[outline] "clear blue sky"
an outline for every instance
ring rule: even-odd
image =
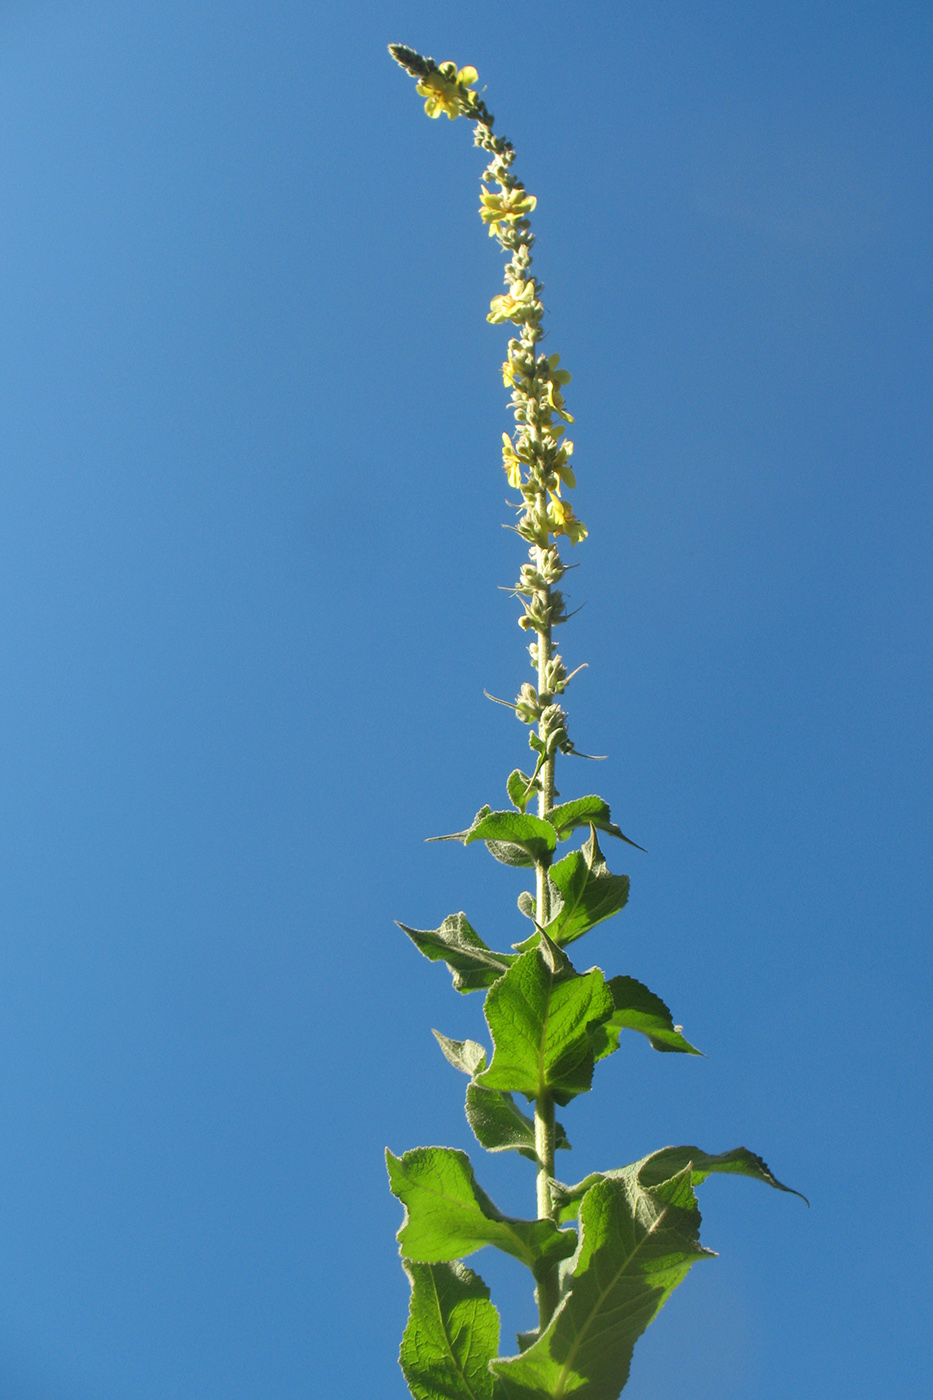
[[[589,938],[588,957],[663,994],[706,1060],[654,1055],[636,1036],[567,1113],[575,1178],[669,1143],[752,1147],[813,1206],[726,1178],[703,1187],[704,1238],[721,1258],[695,1270],[639,1347],[627,1400],[904,1400],[929,1384],[930,620],[931,11],[926,3],[675,0],[500,4],[4,0],[0,28],[0,1393],[4,1400],[404,1400],[395,1357],[407,1305],[381,1151],[439,1142],[470,1148],[459,1080],[427,1032],[479,1036],[481,1008],[417,955],[391,920],[432,928],[458,907],[500,945],[522,936],[516,871],[422,837],[462,827],[526,756],[523,731],[481,691],[511,695],[527,675],[510,584],[520,553],[507,531],[498,443],[507,421],[498,370],[507,333],[483,320],[502,267],[476,216],[478,159],[466,123],[431,122],[384,47],[392,39],[474,66],[533,193],[552,348],[572,372],[579,513],[592,529],[568,591],[585,608],[560,639],[567,664],[590,663],[569,697],[577,744],[609,760],[563,770],[565,796],[598,788],[632,838],[630,907]],[[529,1212],[527,1163],[484,1162],[481,1179],[506,1210]],[[515,1268],[479,1257],[511,1330],[532,1320]]]

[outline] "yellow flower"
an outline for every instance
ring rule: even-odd
[[[547,359],[548,384],[546,397],[548,405],[567,423],[572,423],[575,419],[565,410],[563,397],[560,391],[562,387],[570,382],[572,377],[569,372],[558,368],[560,357],[556,354],[552,354]]]
[[[572,376],[568,371],[557,369],[560,362],[560,358],[559,354],[551,354],[547,360],[550,376],[553,382],[561,387],[571,382]]]
[[[532,382],[512,358],[511,348],[508,359],[502,365],[503,386],[523,389],[528,392],[531,388]],[[511,342],[511,344],[518,344],[518,342]]]
[[[527,448],[523,453],[520,442],[518,450],[507,433],[503,432],[502,436],[503,444],[503,465],[507,475],[508,484],[515,489],[519,489],[523,486],[522,471],[522,465],[528,463]]]
[[[555,495],[559,498],[561,483],[571,489],[576,486],[575,474],[567,463],[567,458],[573,453],[573,443],[569,441],[563,444],[560,452],[552,467],[552,471],[557,479],[556,485],[552,488]]]
[[[426,98],[425,111],[428,116],[437,119],[443,111],[451,120],[472,107],[475,95],[468,86],[477,81],[478,75],[474,67],[468,66],[458,71],[454,62],[448,61],[429,74],[416,86],[417,93]]]
[[[542,308],[535,298],[535,284],[533,280],[526,282],[518,280],[512,284],[511,292],[491,299],[491,312],[487,315],[487,320],[494,324],[500,324],[510,319],[519,324],[536,318],[540,313]]]
[[[557,535],[564,534],[569,538],[572,546],[587,537],[588,532],[584,524],[575,517],[572,509],[568,503],[552,496],[547,513],[548,523],[551,533]]]
[[[564,408],[564,402],[563,397],[553,380],[548,382],[547,401],[550,407],[567,423],[573,423],[574,419]]]
[[[512,189],[501,188],[498,194],[484,189],[481,194],[480,218],[489,225],[489,236],[493,237],[499,232],[499,223],[514,224],[536,208],[536,197],[529,195],[520,186]]]

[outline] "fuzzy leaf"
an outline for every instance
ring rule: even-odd
[[[630,882],[628,875],[611,875],[597,840],[595,829],[591,828],[590,838],[579,851],[574,851],[552,866],[549,872],[552,917],[546,928],[549,937],[560,947],[564,947],[586,933],[598,923],[618,912],[627,903]],[[519,908],[528,917],[535,918],[535,901],[527,891],[519,897]],[[521,953],[538,942],[536,932],[514,947]]]
[[[398,925],[412,940],[425,957],[433,961],[444,960],[453,976],[453,987],[462,993],[487,988],[515,962],[516,955],[492,952],[471,927],[463,912],[446,917],[439,929],[428,931],[417,930],[400,923]]]
[[[532,786],[532,778],[517,769],[512,771],[507,780],[507,794],[520,813],[524,813],[528,802],[533,795],[538,785],[536,781]]]
[[[548,863],[556,847],[557,833],[549,822],[526,813],[506,811],[493,812],[485,805],[477,814],[469,828],[462,832],[428,839],[433,841],[460,840],[465,846],[481,839],[486,842],[492,854],[504,864],[529,866],[539,862]]]
[[[496,860],[508,866],[524,868],[532,866],[536,863],[534,856],[521,844],[507,841],[489,840],[486,843],[487,848]]]
[[[624,976],[616,976],[607,983],[615,1006],[613,1012],[593,1033],[594,1054],[597,1061],[618,1050],[620,1033],[624,1029],[632,1029],[645,1035],[654,1049],[663,1052],[678,1052],[698,1055],[702,1054],[684,1038],[679,1027],[675,1027],[669,1009],[662,1000],[636,979]]]
[[[412,1285],[408,1322],[402,1340],[399,1362],[414,1400],[492,1400],[499,1388],[487,1364],[497,1355],[499,1338],[499,1315],[489,1298],[489,1290],[479,1276],[460,1263],[422,1264],[404,1260],[404,1267]]]
[[[536,1163],[534,1120],[520,1110],[511,1094],[472,1083],[467,1087],[465,1112],[467,1119],[479,1143],[490,1152],[514,1149]],[[555,1125],[555,1149],[571,1149],[562,1125],[558,1121]]]
[[[739,1174],[750,1177],[780,1191],[797,1195],[809,1205],[806,1197],[778,1181],[762,1158],[743,1147],[710,1156],[694,1146],[664,1147],[629,1166],[604,1173],[593,1173],[574,1186],[566,1186],[558,1182],[552,1182],[552,1195],[559,1209],[559,1218],[562,1223],[575,1219],[579,1212],[579,1203],[593,1185],[606,1179],[629,1178],[633,1173],[642,1187],[651,1188],[683,1172],[689,1167],[691,1185],[695,1187],[713,1173]]]
[[[479,1070],[486,1067],[486,1050],[482,1045],[472,1040],[458,1041],[450,1039],[436,1030],[432,1031],[445,1057],[453,1066],[471,1077]]]
[[[628,1176],[600,1181],[587,1192],[581,1209],[582,1237],[563,1300],[540,1337],[519,1356],[491,1362],[491,1369],[502,1380],[508,1400],[563,1400],[616,1400],[627,1379],[635,1343],[696,1260],[711,1256],[699,1243],[700,1215],[687,1172],[652,1188],[644,1188],[631,1171]]]
[[[527,1265],[534,1272],[539,1265],[549,1266],[573,1253],[576,1243],[575,1231],[562,1231],[550,1219],[520,1220],[503,1215],[477,1183],[467,1154],[451,1148],[433,1147],[410,1150],[397,1159],[389,1150],[386,1155],[391,1190],[404,1204],[407,1214],[397,1237],[402,1255],[417,1262],[434,1263],[461,1258],[487,1245],[494,1245]]]
[[[806,1196],[778,1181],[761,1157],[742,1146],[722,1154],[709,1155],[694,1146],[661,1148],[638,1163],[639,1181],[646,1186],[653,1186],[690,1166],[692,1186],[700,1185],[712,1173],[739,1174],[752,1178],[783,1192],[797,1195],[809,1205]]]
[[[559,839],[566,839],[575,828],[588,825],[592,826],[624,841],[640,850],[644,849],[624,835],[616,824],[610,821],[610,808],[604,800],[595,795],[590,795],[561,805],[552,809],[548,815],[548,820],[557,830]]]
[[[548,1092],[560,1106],[590,1087],[594,1064],[590,1030],[613,1013],[613,1001],[603,975],[597,968],[580,975],[560,951],[547,939],[543,947],[526,951],[490,991],[485,1004],[485,1013],[495,1047],[491,1066],[476,1077],[480,1086],[525,1094],[530,1100]]]
[[[532,920],[536,919],[536,903],[535,898],[529,891],[522,891],[518,896],[517,901],[519,909],[526,917]],[[538,942],[533,934],[529,940],[525,940],[530,944]],[[519,951],[525,951],[524,945],[522,945]],[[514,947],[519,948],[519,945],[513,945]]]

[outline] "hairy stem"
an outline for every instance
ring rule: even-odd
[[[537,1213],[539,1218],[553,1217],[555,1212],[551,1194],[550,1181],[554,1173],[555,1125],[554,1102],[549,1096],[543,1096],[535,1101],[535,1145],[538,1162],[537,1189]],[[539,1323],[543,1330],[558,1304],[558,1269],[556,1265],[540,1273],[537,1282],[537,1297],[539,1312]]]
[[[537,631],[537,685],[539,701],[542,705],[548,704],[551,698],[547,693],[547,670],[551,657],[551,628],[549,622],[546,628]],[[541,786],[538,801],[538,815],[545,820],[553,807],[555,758],[551,756],[542,766],[540,777]],[[548,921],[549,905],[546,870],[543,887],[539,878],[537,919],[543,925]],[[544,567],[545,551],[538,547],[535,552],[537,570],[541,571]],[[550,585],[545,588],[545,603],[548,610],[550,603]],[[544,738],[543,726],[539,724],[539,735]]]
[[[540,1096],[535,1103],[535,1147],[538,1164],[536,1187],[537,1195],[537,1214],[539,1218],[553,1217],[554,1211],[550,1182],[554,1175],[555,1123],[554,1102],[549,1096]],[[556,1308],[558,1296],[558,1273],[555,1265],[539,1276],[537,1292],[540,1326],[544,1328]],[[539,699],[547,703],[546,678],[551,652],[550,625],[537,632],[537,662]],[[538,815],[545,820],[553,806],[555,758],[551,756],[542,767],[540,776],[541,784],[538,801]],[[544,928],[550,920],[550,900],[547,866],[540,862],[536,869],[537,883],[536,916],[538,924]],[[539,547],[536,551],[536,562],[540,572],[543,562],[543,552]],[[543,726],[539,726],[539,733],[543,735]],[[547,587],[547,601],[551,591]]]

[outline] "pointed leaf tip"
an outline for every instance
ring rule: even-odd
[[[435,1029],[431,1030],[448,1062],[471,1077],[486,1066],[486,1049],[480,1044],[472,1040],[456,1041],[445,1036]]]
[[[697,1147],[690,1145],[660,1149],[637,1164],[640,1181],[646,1185],[652,1185],[690,1167],[693,1185],[701,1184],[710,1174],[718,1173],[743,1175],[768,1185],[774,1189],[797,1196],[809,1206],[809,1201],[803,1194],[779,1181],[761,1157],[742,1146],[720,1154],[707,1154]]]
[[[644,1035],[654,1050],[662,1052],[677,1052],[698,1055],[702,1054],[682,1036],[682,1027],[675,1027],[670,1011],[663,1000],[634,978],[623,976],[610,978],[608,986],[613,999],[613,1011],[593,1033],[594,1053],[597,1061],[619,1049],[620,1034],[623,1029],[632,1029]]]
[[[452,974],[454,988],[462,993],[489,988],[516,960],[516,954],[500,954],[490,949],[473,929],[462,911],[446,918],[437,930],[417,930],[401,923],[397,925],[409,936],[421,953],[431,961],[444,960]]]
[[[530,866],[540,862],[548,864],[556,847],[557,834],[550,822],[521,811],[493,811],[485,805],[476,815],[471,826],[463,831],[439,837],[426,838],[430,841],[459,840],[466,846],[482,839],[496,859],[503,863],[515,866]]]
[[[589,825],[617,838],[639,850],[645,850],[625,835],[617,825],[611,821],[609,805],[601,798],[596,795],[591,795],[565,803],[552,809],[547,818],[555,827],[561,839],[566,839],[576,828]]]

